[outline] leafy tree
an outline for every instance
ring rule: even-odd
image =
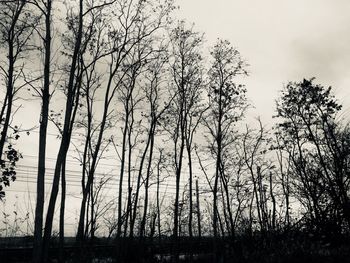
[[[314,79],[304,80],[300,82],[290,82],[282,92],[281,97],[277,102],[278,131],[283,142],[283,147],[289,152],[293,165],[294,178],[298,180],[296,184],[302,204],[307,208],[308,217],[318,230],[330,233],[341,231],[342,220],[339,218],[344,218],[346,223],[350,224],[349,209],[349,187],[347,162],[349,157],[348,145],[344,142],[344,130],[337,120],[337,114],[341,110],[341,106],[331,93],[331,87],[327,88],[313,83]]]

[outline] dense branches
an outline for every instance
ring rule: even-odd
[[[14,143],[25,129],[18,125],[15,114],[20,107],[15,102],[21,99],[26,104],[40,108],[38,127],[38,163],[35,171],[36,195],[33,262],[49,262],[49,251],[56,228],[55,220],[59,218],[59,231],[60,261],[64,262],[67,225],[74,226],[75,241],[80,250],[81,261],[88,261],[87,248],[103,235],[115,239],[118,245],[117,256],[122,257],[125,247],[139,237],[138,244],[158,242],[159,247],[166,236],[171,237],[171,251],[178,261],[181,240],[209,239],[217,261],[221,251],[220,242],[226,242],[225,249],[240,250],[236,244],[242,236],[264,247],[278,234],[310,233],[328,237],[337,237],[349,233],[350,225],[349,177],[350,151],[350,132],[345,120],[339,118],[342,107],[332,94],[332,89],[315,84],[313,79],[287,83],[276,103],[276,123],[270,128],[259,120],[255,124],[245,119],[248,103],[244,82],[248,66],[239,52],[228,41],[219,39],[207,55],[203,35],[182,21],[175,23],[170,18],[174,8],[173,1],[143,0],[95,0],[70,2],[66,7],[55,1],[18,1],[1,2],[0,19],[0,43],[4,56],[0,55],[1,83],[3,90],[0,113],[0,162],[2,173],[0,180],[0,199],[4,198],[4,188],[16,177],[17,162],[21,156]],[[47,156],[48,136],[53,134],[57,136],[54,161]],[[73,216],[67,216],[68,207],[76,205]],[[54,168],[46,168],[49,160],[54,162]],[[50,184],[49,193],[45,192],[45,184]],[[60,204],[59,217],[54,214]],[[33,101],[24,90],[34,95]],[[35,60],[33,68],[26,66]],[[76,198],[74,202],[66,201],[71,197]],[[45,205],[45,194],[50,198]]]
[[[287,151],[292,161],[293,172],[295,173],[296,185],[300,195],[301,201],[307,208],[308,217],[319,231],[341,231],[342,219],[349,225],[349,210],[347,170],[347,161],[349,154],[345,141],[347,130],[336,122],[336,114],[340,111],[341,107],[331,94],[331,88],[325,88],[320,85],[313,84],[313,79],[309,80],[304,80],[301,82],[288,84],[282,94],[281,99],[277,104],[277,115],[281,120],[277,130],[282,138],[283,143],[282,147]],[[343,218],[338,216],[342,214]]]

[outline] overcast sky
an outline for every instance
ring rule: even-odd
[[[195,24],[195,29],[204,32],[210,45],[218,38],[228,39],[241,53],[250,65],[249,69],[250,75],[246,81],[249,97],[256,108],[252,114],[260,115],[265,122],[270,122],[274,107],[274,102],[278,95],[278,91],[289,81],[298,81],[304,78],[316,77],[316,82],[328,86],[333,86],[337,97],[342,104],[348,117],[350,113],[350,0],[229,0],[177,0],[180,7],[179,16]]]
[[[250,117],[259,115],[265,123],[269,123],[274,112],[275,100],[278,96],[278,91],[289,81],[299,81],[303,78],[317,77],[317,82],[326,86],[332,85],[340,102],[343,103],[346,115],[350,117],[350,0],[214,0],[176,0],[180,7],[177,17],[195,23],[194,29],[205,33],[207,41],[207,46],[212,45],[219,38],[228,39],[240,52],[250,65],[249,69],[250,75],[245,81],[248,92],[248,96],[255,108],[250,113]],[[8,192],[8,199],[13,201],[15,196],[23,192],[27,202],[19,202],[23,211],[33,210],[34,203],[30,202],[34,195],[34,179],[36,175],[35,169],[38,144],[38,133],[33,132],[30,136],[20,139],[21,149],[25,157],[21,162],[18,180]],[[47,164],[50,169],[54,166],[54,157],[57,151],[58,142],[53,135],[49,135],[48,156]],[[37,125],[39,102],[34,106],[26,105],[24,119]],[[67,208],[70,218],[74,222],[77,212],[76,208],[71,204],[79,204],[79,199],[70,193],[67,202],[72,206]],[[78,186],[70,186],[69,193],[74,192],[79,193],[79,183],[74,183]],[[78,163],[69,163],[70,169],[75,171],[80,169]],[[11,210],[13,202],[9,202],[2,207],[7,206],[7,211]],[[69,231],[73,230],[74,224],[72,224]],[[24,166],[30,164],[33,168]]]

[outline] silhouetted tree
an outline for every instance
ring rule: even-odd
[[[107,73],[105,81],[103,106],[102,115],[99,122],[96,141],[91,150],[91,163],[85,184],[81,206],[77,236],[78,241],[83,239],[86,204],[93,180],[97,165],[101,147],[109,117],[115,109],[111,109],[116,98],[116,94],[133,68],[143,61],[147,56],[147,52],[139,57],[131,63],[127,63],[127,60],[136,49],[139,44],[142,48],[143,43],[148,43],[167,20],[169,12],[173,9],[172,1],[167,1],[162,6],[154,2],[136,1],[116,1],[109,12],[104,13],[102,21],[106,27],[101,27],[102,31],[98,36],[101,36],[99,45],[106,44],[102,53],[98,58],[103,58],[108,59]],[[119,233],[121,229],[121,217],[119,217],[118,223]],[[156,11],[155,16],[149,15],[152,8]],[[121,216],[121,204],[118,207],[118,214]]]
[[[42,51],[44,56],[43,69],[43,85],[39,94],[41,97],[41,113],[39,133],[38,169],[37,184],[35,219],[33,255],[33,262],[43,262],[43,243],[42,239],[43,225],[44,200],[45,196],[45,176],[46,168],[45,164],[46,156],[46,150],[47,130],[49,115],[49,106],[51,94],[50,95],[51,73],[51,62],[52,54],[51,56],[52,30],[52,0],[48,0],[44,2],[34,1],[32,2],[36,9],[43,16],[44,24],[44,28],[40,31],[41,28],[36,30],[42,43]]]
[[[72,132],[79,103],[82,74],[81,75],[79,64],[80,58],[86,50],[87,43],[83,44],[84,38],[83,26],[85,13],[83,1],[80,0],[78,4],[78,13],[75,15],[67,16],[67,29],[72,31],[73,38],[72,42],[68,42],[68,46],[71,47],[72,53],[67,53],[70,60],[68,67],[69,69],[68,79],[64,86],[64,92],[67,96],[64,111],[65,110],[60,145],[55,166],[54,174],[50,198],[47,213],[45,224],[44,241],[44,250],[43,261],[47,261],[53,221],[56,203],[59,187],[60,178],[62,170],[65,165],[66,159],[70,144]],[[91,39],[87,38],[84,40],[88,41]],[[76,19],[77,19],[77,23],[75,24]]]
[[[191,152],[194,129],[194,124],[190,123],[194,116],[194,112],[200,100],[200,90],[202,83],[202,59],[200,51],[200,47],[203,40],[202,36],[191,29],[187,29],[184,22],[180,22],[176,28],[171,31],[171,38],[172,52],[170,61],[171,61],[173,84],[174,91],[172,92],[175,97],[173,102],[168,112],[165,125],[174,143],[174,162],[176,177],[176,189],[174,207],[174,219],[173,234],[174,238],[178,238],[179,228],[179,205],[180,183],[185,148],[187,139],[188,150]],[[191,189],[192,187],[192,178],[191,180]]]
[[[344,142],[342,128],[337,122],[336,118],[341,106],[331,94],[331,89],[313,83],[313,79],[305,80],[298,82],[290,82],[282,92],[281,98],[277,103],[277,117],[279,118],[278,129],[285,148],[288,152],[293,164],[294,177],[297,181],[297,187],[302,204],[307,208],[308,217],[318,230],[329,234],[341,231],[341,221],[339,222],[340,214],[348,225],[349,223],[349,199],[348,195],[349,185],[346,174],[348,173],[346,162],[349,155],[348,147]]]
[[[212,189],[213,193],[213,224],[214,238],[218,237],[218,195],[220,182],[220,178],[224,176],[223,165],[225,158],[227,147],[232,142],[233,136],[233,128],[236,122],[241,118],[246,105],[245,94],[245,89],[243,85],[234,83],[234,78],[243,74],[247,74],[245,69],[246,65],[242,59],[239,52],[230,45],[229,41],[219,40],[211,51],[212,63],[209,72],[209,86],[208,90],[209,102],[209,109],[202,120],[208,130],[207,141],[208,139],[210,153],[215,159],[215,169],[214,184]]]
[[[1,98],[2,99],[0,113],[0,164],[2,173],[0,179],[0,200],[5,196],[4,186],[9,186],[11,181],[16,180],[16,163],[21,156],[14,145],[15,141],[20,137],[20,127],[13,124],[13,118],[17,110],[14,104],[19,97],[19,91],[26,86],[25,77],[25,66],[27,63],[26,57],[33,48],[33,46],[30,41],[33,35],[34,27],[38,21],[38,17],[32,13],[27,1],[15,0],[17,1],[0,1],[0,51],[7,57],[0,62],[0,75],[3,82],[5,92]],[[30,81],[35,82],[35,79]]]

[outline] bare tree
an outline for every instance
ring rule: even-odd
[[[149,143],[148,160],[145,180],[144,178],[145,194],[142,217],[140,227],[140,237],[143,237],[145,233],[146,222],[148,210],[149,194],[149,190],[152,171],[153,156],[155,145],[155,136],[161,133],[159,125],[163,117],[166,113],[173,99],[166,96],[163,83],[166,81],[166,77],[167,69],[165,65],[168,61],[168,56],[165,51],[165,47],[161,46],[158,51],[154,59],[149,66],[146,77],[148,82],[145,86],[144,90],[149,108],[148,114],[147,114],[149,125],[148,130],[147,145]],[[161,106],[162,101],[164,105]]]
[[[0,16],[1,20],[0,25],[0,39],[1,49],[4,54],[6,54],[6,60],[0,62],[0,76],[2,76],[4,80],[6,89],[1,107],[0,116],[1,131],[0,140],[0,163],[3,167],[5,155],[3,157],[5,144],[8,136],[8,130],[12,128],[16,134],[19,128],[11,127],[11,120],[15,111],[13,108],[17,96],[20,89],[24,87],[26,83],[19,83],[20,79],[24,74],[24,66],[26,62],[24,58],[33,47],[30,43],[30,40],[33,34],[34,28],[38,20],[38,16],[31,15],[31,11],[27,1],[15,0],[17,1],[8,1],[0,3]]]
[[[41,115],[39,133],[38,171],[37,190],[35,217],[34,239],[33,258],[33,262],[42,262],[43,258],[43,242],[42,240],[43,224],[44,200],[45,196],[45,172],[46,168],[45,164],[46,154],[47,126],[48,126],[50,94],[51,72],[51,54],[52,32],[51,34],[52,26],[52,0],[48,0],[41,4],[39,1],[34,1],[33,4],[43,16],[44,20],[44,33],[37,31],[37,32],[41,39],[43,46],[44,60],[43,79],[43,86],[41,89]]]
[[[202,58],[200,52],[200,46],[203,40],[202,36],[191,29],[187,29],[184,22],[180,22],[176,28],[172,30],[171,34],[172,52],[171,63],[173,79],[173,93],[175,97],[173,102],[168,112],[165,128],[169,133],[174,143],[174,163],[176,178],[176,189],[174,207],[174,220],[173,237],[177,239],[179,231],[179,205],[180,183],[185,149],[187,141],[187,151],[191,150],[192,137],[194,132],[194,124],[189,122],[194,121],[191,117],[200,97],[199,93],[202,82]],[[191,190],[192,188],[192,178],[191,180]]]
[[[83,0],[79,1],[78,16],[77,14],[78,22],[76,26],[73,22],[75,17],[68,17],[68,29],[73,31],[72,51],[73,51],[70,57],[69,72],[69,76],[64,90],[67,96],[65,108],[64,122],[62,130],[62,135],[59,150],[57,156],[51,193],[48,208],[45,224],[44,241],[44,247],[43,260],[47,262],[48,256],[48,252],[52,229],[53,220],[57,196],[58,194],[60,177],[63,166],[65,162],[70,144],[71,136],[79,103],[80,98],[81,78],[81,74],[75,74],[79,69],[78,65],[80,56],[86,51],[82,49],[83,37],[84,34],[83,29],[84,9]]]
[[[145,146],[141,152],[142,152],[139,163],[136,186],[135,196],[130,224],[130,236],[133,236],[133,232],[138,208],[141,184],[144,184],[145,190],[145,196],[142,217],[139,232],[141,237],[145,235],[146,220],[148,208],[148,192],[150,183],[151,167],[153,160],[153,155],[155,143],[155,138],[159,124],[173,99],[166,97],[164,86],[163,84],[166,79],[166,70],[165,65],[167,62],[167,55],[163,46],[156,49],[151,58],[151,60],[147,66],[144,73],[144,85],[142,89],[146,99],[144,103],[148,107],[142,111],[142,116],[147,122],[147,127],[145,127],[143,132],[146,132],[146,138],[141,139]],[[147,164],[145,176],[143,178],[144,167]],[[164,102],[164,106],[160,106],[162,102]]]
[[[290,194],[291,190],[290,181],[290,175],[291,171],[290,170],[292,161],[290,156],[283,151],[283,148],[281,144],[282,139],[278,133],[277,131],[276,136],[276,146],[275,144],[274,149],[276,152],[276,156],[278,164],[278,172],[279,180],[280,180],[283,192],[285,201],[285,212],[284,225],[285,225],[287,229],[289,229],[291,224],[290,209]]]
[[[2,103],[0,113],[0,166],[1,170],[0,183],[0,201],[5,195],[4,187],[8,187],[11,181],[16,180],[16,164],[21,156],[14,145],[15,141],[20,137],[19,132],[19,128],[17,125],[13,126],[12,121],[14,116],[18,109],[15,109],[14,103],[18,96],[19,90],[25,86],[18,81],[24,73],[24,65],[26,61],[23,58],[25,53],[30,50],[29,41],[32,35],[35,18],[28,17],[29,12],[25,1],[0,2],[0,44],[2,53],[6,55],[6,59],[0,56],[0,75],[4,83],[5,89],[5,93],[2,98]],[[21,61],[22,65],[18,65]]]
[[[87,202],[91,204],[91,217],[93,217],[93,202],[89,201],[93,199],[94,179],[94,174],[97,166],[110,141],[109,138],[99,137],[101,132],[100,127],[103,123],[103,134],[107,130],[112,127],[111,123],[114,116],[107,111],[106,115],[103,115],[102,119],[94,118],[99,105],[96,105],[98,96],[101,89],[102,73],[98,69],[101,65],[101,59],[109,55],[110,50],[104,40],[105,36],[106,22],[104,18],[103,5],[93,8],[87,17],[89,18],[90,38],[94,39],[88,46],[88,51],[81,57],[82,79],[81,95],[85,100],[80,102],[79,117],[76,127],[78,130],[83,128],[82,135],[84,139],[82,152],[77,146],[78,159],[81,164],[82,172],[81,184],[82,186],[83,200],[81,205],[84,212],[79,221],[78,230],[81,240],[83,239],[84,235],[88,230],[87,226],[84,232],[85,212],[88,209]],[[99,147],[97,153],[95,153],[95,147]]]
[[[255,199],[259,225],[261,230],[265,231],[267,227],[266,224],[266,220],[264,220],[266,211],[263,208],[264,196],[261,191],[262,180],[261,175],[261,166],[259,166],[259,153],[261,145],[264,139],[264,131],[261,123],[259,120],[260,128],[257,133],[252,135],[253,131],[246,127],[246,132],[243,138],[243,146],[244,160],[250,174],[253,187],[253,194],[252,199],[256,198]],[[252,223],[252,217],[250,221]],[[252,206],[251,209],[252,212]]]
[[[116,93],[120,88],[123,83],[130,72],[131,68],[141,61],[134,61],[134,63],[127,63],[126,60],[135,49],[136,46],[145,41],[146,42],[162,27],[167,18],[167,16],[172,9],[172,1],[167,1],[165,5],[158,5],[152,2],[148,3],[141,1],[117,1],[113,6],[112,11],[103,19],[103,23],[107,23],[111,26],[106,26],[101,34],[105,37],[99,40],[104,43],[107,37],[107,50],[102,57],[108,58],[108,64],[106,84],[104,91],[104,96],[102,116],[98,125],[97,138],[94,146],[91,152],[92,159],[83,193],[83,197],[79,219],[77,238],[79,240],[83,239],[86,204],[88,195],[94,176],[97,164],[97,157],[100,152],[101,144],[103,139],[108,118],[113,111],[111,106],[114,101]],[[146,11],[153,8],[159,11],[157,16],[152,16]],[[109,22],[114,20],[114,24]]]
[[[203,120],[204,125],[206,126],[209,132],[207,137],[211,154],[215,157],[215,173],[213,191],[213,224],[214,238],[218,237],[218,197],[219,181],[222,176],[224,176],[224,172],[222,168],[227,147],[232,141],[232,136],[234,124],[241,118],[245,108],[245,90],[243,86],[234,82],[234,78],[242,74],[247,74],[245,67],[245,63],[241,58],[240,53],[230,45],[228,41],[219,40],[211,51],[212,63],[209,73],[209,109]]]
[[[122,144],[120,164],[119,184],[118,197],[118,221],[117,234],[118,238],[121,235],[123,211],[122,207],[123,199],[122,195],[123,191],[123,183],[125,167],[127,146],[127,142],[131,140],[131,133],[133,128],[134,118],[134,110],[138,102],[138,101],[134,102],[134,93],[138,77],[140,73],[141,63],[139,56],[136,60],[132,60],[130,66],[130,72],[123,83],[122,87],[120,90],[122,94],[120,95],[123,105],[125,113],[123,117],[122,140]],[[131,154],[131,143],[129,143],[129,157]],[[127,211],[129,211],[130,203],[127,203]],[[129,166],[131,161],[129,158]]]

